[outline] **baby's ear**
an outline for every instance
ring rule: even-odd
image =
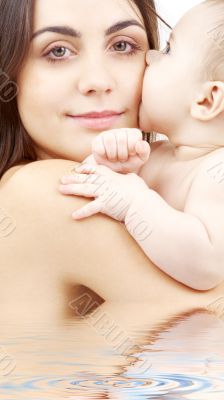
[[[191,105],[191,116],[196,119],[203,121],[207,121],[211,120],[220,114],[224,111],[224,83],[220,81],[212,81],[210,82],[206,82],[201,90],[200,94],[195,98]]]

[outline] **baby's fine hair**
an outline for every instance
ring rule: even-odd
[[[206,6],[211,7],[211,23],[209,23],[208,30],[207,32],[209,41],[208,52],[205,65],[207,72],[207,77],[211,80],[215,80],[224,81],[224,0],[206,0],[201,4]]]

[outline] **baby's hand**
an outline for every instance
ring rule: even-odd
[[[124,222],[127,214],[133,202],[138,198],[142,198],[150,190],[143,179],[134,173],[124,174],[116,173],[109,168],[101,165],[87,164],[81,164],[75,168],[74,173],[63,177],[59,189],[62,194],[69,195],[76,195],[94,199],[86,205],[75,211],[72,215],[74,219],[83,219],[100,212],[109,216],[121,222]]]
[[[96,163],[106,166],[116,172],[125,173],[139,173],[140,169],[148,160],[150,153],[150,147],[148,143],[142,139],[142,132],[137,129],[123,128],[121,129],[115,129],[103,132],[94,139],[92,145],[92,153]]]

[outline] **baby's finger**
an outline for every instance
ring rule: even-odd
[[[62,178],[60,180],[61,183],[64,184],[74,183],[75,179],[74,181],[74,175],[70,174],[71,175],[66,175],[62,176]]]
[[[148,161],[150,154],[150,146],[148,142],[141,140],[143,141],[138,141],[135,146],[135,149],[137,154],[141,159],[144,162]]]
[[[102,208],[102,204],[100,200],[97,199],[89,203],[83,207],[73,212],[72,217],[77,220],[79,220],[90,216],[100,212]]]
[[[92,142],[92,152],[95,153],[99,154],[102,157],[106,157],[106,150],[104,144],[102,135],[98,135]]]
[[[81,165],[89,165],[89,164],[93,165],[97,165],[97,163],[96,162],[93,154],[90,155],[81,163],[77,165],[74,169],[75,171],[75,168]]]
[[[90,184],[86,183],[84,184],[74,184],[60,185],[59,187],[59,191],[64,194],[69,195],[77,195],[87,197],[95,197],[98,188],[93,184]]]
[[[136,143],[137,142],[142,140],[142,132],[138,129],[128,129],[128,146],[129,156],[132,155],[136,155],[136,151],[135,147]]]
[[[96,168],[94,171],[92,169],[91,171],[83,167],[82,170],[76,170],[77,173],[75,173],[68,175],[64,175],[61,179],[61,183],[63,184],[87,182],[87,181],[90,182],[90,179],[92,183],[92,176],[97,176],[92,172],[96,172]]]
[[[97,171],[97,165],[99,164],[93,164],[83,163],[78,166],[73,170],[74,172],[83,173],[89,174],[94,173]]]
[[[116,136],[117,145],[118,153],[118,160],[122,162],[124,162],[128,160],[128,155],[129,157],[128,150],[128,135],[126,129],[121,130],[117,131]]]
[[[107,131],[109,132],[104,132],[102,135],[103,140],[105,149],[106,151],[107,159],[111,161],[117,161],[117,144],[116,137],[114,131]]]

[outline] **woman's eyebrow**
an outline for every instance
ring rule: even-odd
[[[48,27],[47,27],[37,31],[32,35],[31,40],[32,40],[38,36],[47,32],[59,33],[60,34],[67,36],[75,37],[76,38],[80,38],[82,34],[71,27],[67,26],[50,26]]]
[[[50,26],[48,27],[47,27],[37,31],[32,35],[31,40],[32,40],[38,36],[47,32],[49,32],[58,33],[66,36],[70,36],[75,38],[79,38],[83,35],[78,31],[68,26]],[[108,36],[130,26],[137,26],[144,30],[145,30],[144,26],[137,21],[135,20],[128,20],[124,21],[118,22],[117,23],[113,25],[105,31],[105,36]]]
[[[122,21],[115,24],[106,30],[105,35],[106,36],[108,36],[121,30],[126,28],[130,26],[137,26],[144,30],[145,32],[145,29],[143,25],[137,21],[135,20],[124,20],[126,21]]]

